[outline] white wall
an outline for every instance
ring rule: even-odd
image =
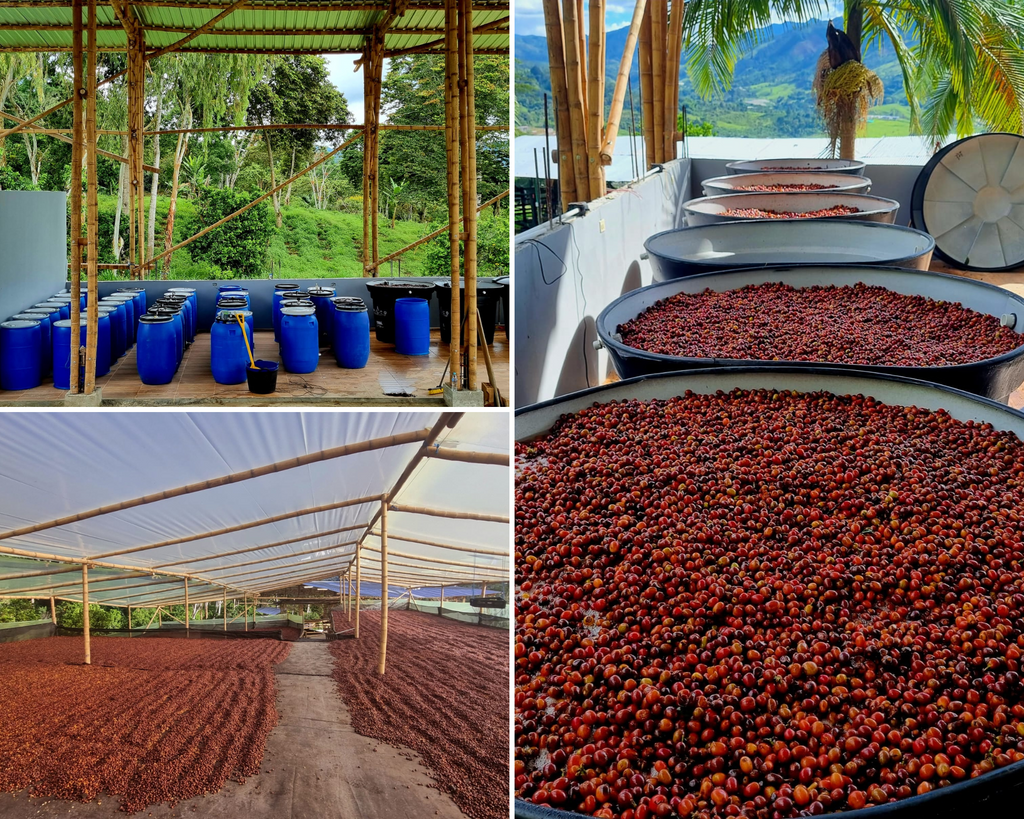
[[[516,319],[513,325],[515,337],[515,404],[521,406],[602,383],[613,370],[606,352],[593,349],[596,333],[596,317],[614,298],[653,281],[649,263],[641,259],[644,240],[652,234],[682,225],[681,204],[690,197],[690,160],[677,160],[666,164],[664,171],[592,203],[589,214],[569,218],[549,229],[546,223],[516,237],[514,268]]]
[[[67,195],[62,192],[22,191],[0,191],[0,321],[54,295],[63,289],[67,278]]]

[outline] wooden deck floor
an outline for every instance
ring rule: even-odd
[[[170,385],[145,386],[138,377],[134,348],[121,358],[110,374],[97,380],[105,406],[259,406],[292,405],[355,406],[443,406],[443,397],[427,395],[441,381],[448,355],[448,345],[442,343],[435,329],[428,356],[405,356],[397,354],[393,346],[381,343],[371,336],[370,360],[363,370],[340,369],[329,351],[323,349],[318,369],[311,374],[298,375],[279,370],[276,393],[265,396],[250,394],[246,384],[222,385],[213,380],[210,362],[210,334],[197,335]],[[54,388],[48,378],[41,387],[21,392],[0,392],[0,406],[63,406],[65,393]],[[498,387],[504,397],[509,395],[509,346],[500,327],[490,350]],[[260,331],[255,334],[255,354],[257,358],[280,362],[280,355],[271,331]],[[482,350],[477,353],[481,381],[488,381]]]

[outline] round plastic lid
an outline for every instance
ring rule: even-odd
[[[38,308],[42,309],[55,310],[59,310],[59,307],[55,307],[53,300],[48,302],[43,302],[35,304],[32,309]]]
[[[69,297],[53,297],[50,299],[48,299],[48,302],[53,303],[70,304],[73,300]]]
[[[175,288],[170,288],[167,292],[176,293],[193,293],[197,292],[195,288],[177,287]]]
[[[8,329],[25,329],[34,326],[40,326],[40,321],[30,320],[8,320],[10,321],[0,322],[0,327]]]
[[[46,305],[40,306],[37,305],[31,308],[28,308],[22,312],[29,313],[51,314],[59,311],[60,308]]]
[[[287,307],[312,307],[314,306],[312,302],[306,299],[287,299],[281,302],[282,308]]]
[[[912,208],[914,223],[932,235],[936,243],[936,254],[945,260],[970,270],[997,271],[1017,267],[1024,261],[1024,138],[1015,134],[994,133],[969,137],[947,146],[934,156],[921,172],[914,190]]]
[[[11,316],[7,321],[26,320],[40,322],[40,316],[27,313],[20,313]]]
[[[315,308],[311,306],[290,306],[286,307],[283,307],[281,313],[292,316],[310,316],[315,314]]]
[[[365,304],[363,299],[356,297],[339,296],[331,301],[337,306],[340,306],[344,304]]]
[[[275,291],[287,291],[296,290],[300,289],[300,285],[296,284],[275,284]]]
[[[139,318],[140,323],[167,323],[173,321],[172,317],[168,315],[147,313]]]
[[[307,290],[310,296],[316,296],[320,297],[329,296],[334,296],[335,292],[334,288],[322,287],[312,287]]]
[[[336,310],[354,312],[367,312],[368,310],[364,302],[357,303],[348,303],[340,304],[336,303]]]

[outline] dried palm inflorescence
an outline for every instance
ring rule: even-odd
[[[834,157],[838,151],[842,158],[854,158],[854,144],[858,130],[866,123],[869,106],[884,99],[884,87],[880,78],[860,62],[849,61],[834,69],[830,67],[827,49],[820,57],[817,65],[813,87],[817,100],[817,107],[823,118],[831,140],[831,152]]]

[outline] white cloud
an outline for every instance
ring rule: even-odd
[[[327,64],[330,80],[335,87],[345,95],[354,124],[363,124],[364,112],[363,74],[361,70],[354,70],[355,63],[359,59],[359,55],[327,55],[325,59]],[[384,60],[383,76],[386,77],[390,61]]]

